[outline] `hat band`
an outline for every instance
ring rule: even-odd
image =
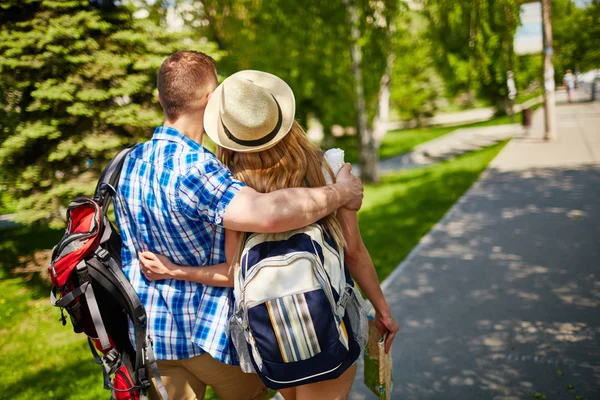
[[[222,117],[220,117],[221,124],[227,137],[234,142],[240,145],[251,147],[259,146],[267,143],[275,137],[279,131],[282,125],[282,112],[280,106],[275,97],[273,97],[277,106],[278,110],[278,121],[275,127],[271,132],[264,136],[258,139],[252,140],[243,140],[238,138],[233,135],[223,122]]]

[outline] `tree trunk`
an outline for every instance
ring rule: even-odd
[[[345,0],[345,4],[348,10],[351,26],[351,53],[353,74],[355,79],[356,97],[356,107],[358,118],[358,143],[360,170],[361,179],[365,182],[379,182],[377,149],[368,128],[367,115],[362,78],[361,63],[361,51],[359,43],[360,37],[358,11],[356,5],[353,0]]]
[[[387,127],[389,118],[390,102],[391,78],[392,70],[395,58],[395,54],[391,48],[393,35],[395,31],[395,26],[392,21],[388,26],[387,39],[390,47],[386,61],[386,67],[383,75],[380,81],[380,87],[378,97],[378,106],[376,115],[373,124],[373,137],[376,147],[377,152],[388,130]]]

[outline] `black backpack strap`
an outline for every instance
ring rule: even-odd
[[[126,157],[136,146],[136,145],[122,150],[110,161],[101,174],[95,191],[94,198],[96,201],[100,202],[102,210],[105,215],[112,198],[112,197],[116,192],[120,176]]]
[[[150,382],[148,378],[146,367],[149,367],[155,379],[155,386],[160,395],[163,400],[168,400],[169,398],[160,375],[154,354],[152,342],[150,338],[147,334],[147,318],[145,310],[132,286],[124,283],[120,286],[126,291],[126,297],[130,302],[130,319],[134,326],[136,347],[135,372],[136,380],[143,392],[150,387]],[[114,276],[118,279],[127,279],[122,274],[118,265],[112,258],[105,260],[108,267],[113,270]]]
[[[148,379],[146,367],[150,367],[155,379],[156,388],[163,400],[168,400],[169,398],[160,375],[156,362],[151,341],[147,333],[147,319],[144,307],[141,303],[137,294],[129,284],[122,282],[121,286],[125,291],[125,297],[129,299],[130,319],[134,325],[136,342],[135,379],[141,390],[142,397],[151,384]],[[116,193],[120,176],[126,157],[137,145],[121,150],[109,163],[100,176],[95,192],[94,199],[99,202],[104,217],[113,198]],[[122,272],[120,267],[113,258],[108,257],[104,261],[108,268],[112,269],[115,277],[119,279],[127,279],[116,271]]]

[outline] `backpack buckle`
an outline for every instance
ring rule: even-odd
[[[101,261],[106,262],[110,259],[110,254],[106,249],[102,248],[100,248],[96,253],[96,255]]]
[[[138,381],[141,387],[144,391],[150,388],[151,384],[146,375],[146,371],[145,368],[143,368],[138,371],[137,370],[137,375]]]
[[[348,286],[347,286],[341,296],[338,302],[337,310],[336,310],[338,315],[342,318],[344,317],[346,308],[348,303],[350,300],[352,296],[352,289]]]
[[[82,260],[77,264],[76,268],[80,282],[89,282],[90,278],[87,265],[85,261],[86,260]]]

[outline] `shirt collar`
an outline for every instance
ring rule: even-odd
[[[203,146],[194,141],[176,129],[169,127],[160,126],[155,129],[152,140],[166,140],[182,144],[182,145],[190,147],[197,151],[201,151],[205,150]]]

